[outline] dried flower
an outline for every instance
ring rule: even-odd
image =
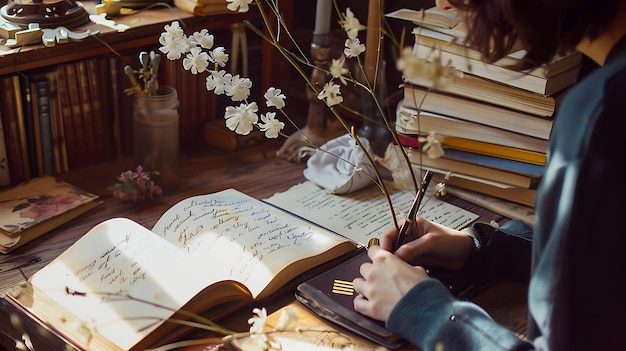
[[[126,202],[138,202],[146,200],[153,200],[162,194],[162,190],[149,176],[160,174],[156,171],[149,172],[143,170],[143,168],[140,164],[135,171],[128,170],[122,173],[117,177],[118,183],[107,188],[107,190],[112,191],[114,197]]]

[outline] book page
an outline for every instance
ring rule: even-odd
[[[195,267],[210,267],[211,274],[238,281],[246,285],[255,298],[279,271],[295,261],[324,253],[342,242],[347,240],[233,189],[229,189],[216,193],[188,198],[171,207],[159,220],[152,229],[154,233],[172,243],[193,260]]]
[[[152,231],[128,219],[111,219],[95,227],[55,260],[34,275],[32,284],[76,316],[81,323],[87,323],[123,349],[128,349],[141,340],[206,287],[221,281],[237,281],[245,285],[254,298],[272,282],[277,273],[298,260],[321,255],[347,240],[233,189],[184,199],[169,209],[159,220]],[[206,299],[224,301],[233,299],[234,290],[211,290],[210,295],[202,296]],[[335,257],[322,257],[313,263],[320,264]],[[34,308],[40,311],[50,307],[43,305]],[[75,295],[67,294],[66,290],[79,292]]]
[[[58,257],[34,275],[31,280],[32,284],[48,297],[72,313],[78,320],[65,316],[63,328],[93,328],[123,349],[128,349],[171,315],[172,311],[148,303],[126,299],[125,294],[157,304],[167,306],[175,310],[184,304],[199,289],[196,269],[192,267],[178,249],[137,223],[127,219],[118,218],[103,222],[96,226]],[[51,309],[38,298],[36,289],[32,309],[36,311],[46,311]],[[75,295],[66,292],[75,290]]]
[[[370,238],[377,237],[393,225],[392,213],[384,196],[378,187],[373,186],[353,193],[342,195],[332,194],[309,181],[296,185],[282,193],[277,193],[264,201],[284,209],[359,243],[365,247]],[[432,191],[428,191],[418,212],[420,216],[456,229],[461,229],[477,219],[478,215],[446,202],[432,195]],[[396,191],[390,195],[394,208],[394,212],[399,223],[403,222],[406,215],[414,198],[414,194],[401,191]]]

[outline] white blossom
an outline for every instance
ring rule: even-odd
[[[221,67],[224,67],[228,61],[229,57],[229,56],[226,52],[224,47],[217,47],[210,52],[210,55],[212,59],[212,61]]]
[[[226,87],[226,95],[231,97],[232,101],[242,101],[248,98],[250,94],[250,90],[252,86],[252,81],[248,78],[242,78],[238,75],[234,75],[236,76],[232,76],[231,85]]]
[[[182,55],[184,53],[188,52],[190,48],[189,40],[185,36],[183,30],[177,21],[173,21],[170,25],[165,25],[164,28],[165,31],[160,34],[159,42],[162,46],[158,49],[163,53],[166,54],[168,59],[173,60],[179,59]]]
[[[162,37],[165,40],[173,40],[184,37],[184,32],[180,25],[178,21],[174,21],[169,25],[165,25],[164,27],[164,31],[165,32],[161,33],[161,36],[160,41]]]
[[[226,107],[225,115],[226,125],[231,131],[235,131],[237,134],[244,135],[248,135],[253,130],[254,126],[258,121],[258,115],[255,113],[259,110],[256,101],[248,104],[244,103],[241,104],[237,107],[230,106]]]
[[[417,114],[412,111],[404,109],[402,109],[399,113],[400,118],[402,122],[408,123],[412,123],[417,117]]]
[[[358,31],[366,29],[365,25],[361,25],[358,19],[354,15],[350,8],[348,7],[344,16],[344,19],[341,24],[350,39],[355,39],[358,35]]]
[[[345,62],[345,58],[343,55],[341,58],[337,59],[332,59],[329,71],[332,77],[340,80],[342,84],[346,85],[348,83],[347,82],[344,76],[348,74],[349,70],[345,67],[344,66]]]
[[[258,126],[261,131],[265,132],[265,136],[268,138],[276,138],[279,136],[279,132],[284,128],[285,124],[275,118],[276,113],[272,112],[267,112],[265,115],[261,114],[261,121],[264,123],[259,123]]]
[[[329,106],[333,106],[339,104],[343,102],[343,98],[341,95],[340,86],[331,82],[327,82],[322,91],[318,95],[318,99],[322,100],[326,98],[326,104]]]
[[[365,52],[365,45],[360,43],[360,40],[357,38],[349,39],[346,39],[345,44],[344,53],[346,57],[356,57],[360,55],[361,53]]]
[[[166,36],[160,36],[160,43],[163,45],[158,49],[166,55],[169,60],[175,60],[179,59],[182,55],[190,50],[190,46],[189,41],[186,37],[174,38],[169,38]]]
[[[228,3],[227,7],[230,11],[247,12],[248,12],[249,8],[249,4],[250,4],[254,1],[252,0],[226,0],[229,4]]]
[[[271,107],[273,106],[277,108],[277,109],[281,109],[285,107],[285,96],[281,91],[281,90],[270,86],[264,95],[265,100],[266,98],[266,103],[267,107]]]
[[[207,29],[203,29],[199,32],[194,32],[191,38],[191,39],[193,43],[198,45],[204,49],[210,50],[213,47],[214,43],[214,36],[210,34],[209,33]]]
[[[208,91],[213,90],[216,95],[220,95],[225,94],[226,88],[231,86],[232,75],[223,70],[217,71],[211,70],[213,71],[209,71],[210,75],[206,79],[206,87]]]
[[[193,47],[183,60],[183,66],[185,70],[189,70],[193,75],[204,72],[207,68],[209,64],[209,55],[200,48],[198,47]]]
[[[265,308],[253,308],[253,317],[249,318],[248,323],[250,326],[250,333],[255,334],[263,334],[267,318],[267,312]]]
[[[426,151],[428,158],[438,158],[444,155],[445,153],[442,146],[443,138],[442,136],[438,135],[432,130],[426,137],[419,137],[420,146],[422,150]]]

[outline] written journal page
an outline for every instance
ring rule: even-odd
[[[105,298],[99,294],[90,294],[93,298],[65,295],[65,287],[84,292],[103,292],[107,293],[126,292],[135,297],[177,309],[204,287],[218,281],[232,279],[246,284],[255,297],[277,272],[293,261],[325,252],[345,240],[307,223],[237,191],[231,190],[185,199],[168,210],[157,223],[151,232],[139,224],[126,219],[114,219],[103,223],[93,229],[63,254],[33,277],[33,284],[74,313],[78,317],[96,327],[99,333],[114,341],[123,349],[128,349],[155,328],[157,319],[166,319],[172,314],[171,310],[158,308],[145,303],[120,299]]]
[[[378,187],[371,186],[353,193],[338,195],[333,194],[311,182],[307,181],[299,184],[282,193],[277,193],[264,201],[289,211],[308,220],[366,246],[370,238],[379,237],[384,231],[393,226],[393,221],[387,200]],[[428,191],[417,214],[427,219],[453,228],[460,229],[468,225],[480,217],[476,214],[444,201],[434,196],[432,191]],[[413,201],[415,194],[401,191],[392,192],[393,187],[389,184],[390,196],[398,223],[402,223]]]

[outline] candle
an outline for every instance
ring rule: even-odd
[[[376,85],[374,81],[377,69],[381,66],[382,54],[382,43],[381,38],[382,32],[381,25],[382,19],[381,14],[384,8],[384,0],[370,0],[368,10],[367,30],[366,43],[365,62],[364,67],[366,76],[371,85]]]
[[[330,22],[331,18],[332,0],[317,0],[316,12],[315,19],[315,28],[313,34],[313,43],[323,46],[328,46],[329,44]]]

